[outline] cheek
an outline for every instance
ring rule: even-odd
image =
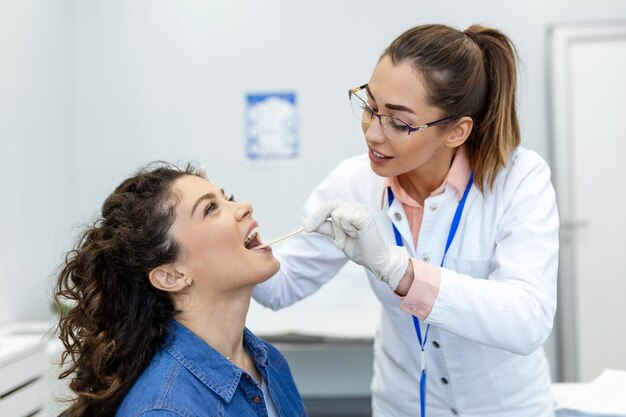
[[[416,141],[410,141],[402,145],[398,144],[395,145],[394,150],[396,153],[398,163],[397,168],[398,172],[397,175],[411,171],[420,167],[429,161],[433,154],[433,150],[431,145],[425,142],[419,143],[419,139]]]
[[[414,161],[419,161],[428,160],[430,156],[434,153],[439,146],[439,142],[435,135],[422,135],[410,139],[405,143],[396,145],[394,149],[405,158]],[[421,132],[416,132],[418,135],[426,132],[423,131]]]
[[[203,230],[198,233],[194,233],[188,236],[186,243],[186,249],[193,263],[205,263],[211,260],[218,260],[233,254],[235,250],[240,249],[241,244],[232,231],[219,228],[211,228],[211,230]]]

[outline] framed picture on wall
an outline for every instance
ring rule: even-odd
[[[245,149],[247,157],[252,160],[289,159],[296,159],[299,155],[299,126],[295,92],[279,92],[275,93],[248,93],[246,97],[245,128]]]

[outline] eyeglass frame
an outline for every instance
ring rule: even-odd
[[[378,117],[381,127],[384,127],[385,123],[383,123],[382,117],[389,118],[396,120],[407,126],[408,128],[407,136],[416,131],[421,131],[434,126],[448,122],[456,118],[455,116],[449,116],[432,122],[426,123],[420,125],[415,127],[400,119],[392,116],[378,113],[373,110],[370,105],[366,102],[359,96],[356,93],[361,90],[366,88],[369,83],[367,83],[357,87],[348,90],[348,94],[350,102],[353,94],[368,108],[372,115]],[[362,123],[370,124],[373,119],[373,116],[369,122],[365,122],[361,119]],[[406,142],[407,139],[402,142]]]

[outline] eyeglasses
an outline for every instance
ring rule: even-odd
[[[454,119],[454,116],[451,116],[417,126],[413,126],[399,119],[392,116],[379,114],[374,111],[367,103],[367,98],[364,92],[368,84],[363,85],[349,90],[348,92],[353,112],[360,121],[365,124],[370,124],[375,115],[379,120],[380,124],[388,138],[399,143],[404,143],[408,140],[409,136],[412,132],[420,131],[436,125],[444,123]]]

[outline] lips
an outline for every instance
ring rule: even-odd
[[[372,149],[370,150],[373,155],[378,158],[391,158],[391,157],[379,152],[374,150],[375,149]]]
[[[370,147],[369,150],[369,157],[372,162],[376,164],[382,164],[394,158],[391,156],[389,156]]]

